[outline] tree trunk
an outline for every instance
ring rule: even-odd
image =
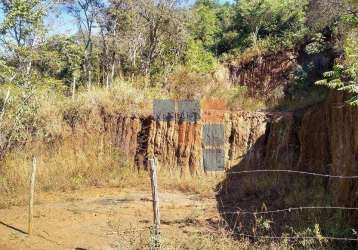
[[[90,69],[88,72],[88,89],[90,89],[92,84],[92,73]]]
[[[85,59],[83,66],[83,71],[85,75],[85,78],[87,78],[87,88],[88,86],[88,80],[87,76],[88,78],[87,61],[86,56],[85,54],[85,58],[84,61]]]
[[[113,86],[114,79],[115,69],[115,61],[113,61],[111,73],[111,85]]]
[[[101,75],[102,81],[102,86],[105,86],[105,70],[104,63],[102,63]]]
[[[76,79],[74,75],[73,79],[72,88],[72,100],[76,99],[75,98],[76,83]]]
[[[27,64],[26,67],[26,79],[27,77],[26,82],[26,84],[29,85],[30,83],[30,76],[32,64],[32,63],[31,59]]]
[[[28,77],[30,74],[32,65],[32,61],[30,60],[27,65],[26,70],[26,76]]]

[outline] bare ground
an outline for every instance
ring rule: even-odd
[[[85,190],[79,190],[71,192],[53,193],[41,193],[37,195],[34,210],[34,218],[33,235],[27,235],[27,206],[20,206],[0,210],[0,249],[32,249],[36,250],[45,249],[140,249],[149,247],[150,235],[150,227],[152,223],[152,210],[151,195],[149,190],[141,191],[137,189],[103,188],[93,188]],[[193,235],[203,236],[219,231],[221,224],[214,197],[204,198],[194,195],[174,191],[160,193],[161,221],[161,230],[163,245],[169,245],[173,248],[192,249],[195,244],[199,247],[205,247],[205,242],[194,243],[196,239]]]

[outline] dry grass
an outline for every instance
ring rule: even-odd
[[[239,249],[237,250],[258,249],[248,240],[235,240],[225,233],[191,232],[184,233],[179,230],[167,230],[162,230],[161,243],[161,249],[173,250],[180,249],[202,249],[225,250],[230,250]],[[151,249],[151,237],[148,229],[146,232],[137,232],[135,228],[134,230],[125,236],[122,236],[120,244],[118,249]]]
[[[278,246],[272,249],[290,249],[287,247],[277,248],[285,242],[275,243],[267,240],[263,241],[253,242],[248,239],[243,238],[237,239],[227,230],[225,221],[220,218],[217,211],[213,206],[216,202],[209,199],[201,198],[198,195],[190,196],[175,195],[176,193],[170,192],[168,193],[162,193],[161,208],[161,234],[160,239],[161,245],[161,249],[257,249],[268,249],[269,246]],[[140,207],[130,208],[132,218],[130,222],[125,221],[125,213],[116,211],[108,221],[110,227],[117,234],[118,242],[117,249],[152,249],[154,236],[151,233],[150,227],[152,218],[151,209],[145,209],[143,203]],[[168,194],[173,196],[168,200]]]
[[[216,88],[211,91],[210,96],[216,99],[221,100],[226,103],[226,107],[232,110],[236,110],[241,109],[239,110],[253,111],[262,110],[267,108],[266,104],[263,99],[256,98],[248,96],[247,92],[247,88],[244,86],[239,86],[237,87],[229,87],[225,88],[221,87]]]
[[[2,129],[9,132],[7,138],[13,138],[12,147],[7,149],[1,162],[0,169],[0,192],[1,196],[0,205],[2,207],[24,203],[26,196],[21,196],[28,187],[28,179],[32,156],[36,155],[38,164],[37,189],[44,191],[66,191],[88,186],[116,186],[143,185],[143,179],[147,180],[147,173],[135,170],[132,166],[113,144],[114,135],[109,132],[104,133],[103,122],[103,114],[108,116],[132,112],[138,114],[145,114],[151,111],[151,99],[164,96],[163,91],[153,88],[146,90],[140,90],[127,83],[118,81],[109,89],[93,89],[82,92],[73,100],[59,96],[52,92],[36,89],[28,99],[26,103],[21,104],[21,96],[26,93],[15,94],[15,91],[11,93],[11,101],[6,108],[6,112],[0,125],[7,124]],[[176,188],[186,192],[203,193],[208,192],[207,184],[202,180],[186,179],[182,180],[179,175],[171,171],[162,171],[161,175],[165,176],[161,182],[169,188]],[[29,101],[34,106],[33,110],[26,109],[26,119],[12,115],[18,110],[28,106]],[[19,116],[24,115],[23,111]]]
[[[3,161],[0,169],[1,173],[0,180],[0,191],[1,195],[0,206],[3,207],[11,205],[20,204],[24,202],[23,197],[17,195],[27,192],[28,184],[28,178],[31,165],[31,158],[33,154],[37,157],[38,169],[36,184],[37,190],[44,191],[68,191],[89,186],[108,186],[141,185],[144,174],[136,172],[126,161],[124,156],[120,154],[118,149],[112,146],[110,143],[106,144],[96,138],[102,138],[98,135],[88,138],[73,137],[66,139],[60,143],[48,145],[37,143],[30,144],[21,150],[16,150],[7,155]]]
[[[150,187],[148,173],[143,170],[139,170],[129,163],[124,155],[120,153],[119,149],[111,143],[109,136],[97,133],[87,135],[79,133],[53,143],[47,144],[40,142],[33,142],[20,149],[15,150],[8,154],[2,162],[0,169],[0,190],[1,196],[0,203],[0,207],[23,204],[26,200],[31,164],[31,160],[33,155],[37,157],[38,170],[36,184],[37,191],[69,191],[92,186],[99,187],[135,187],[146,189]],[[199,194],[203,197],[213,196],[215,187],[222,177],[218,176],[210,176],[204,177],[182,176],[180,171],[162,167],[159,173],[159,181],[161,190],[177,190],[182,192]]]
[[[87,91],[81,92],[76,101],[80,103],[88,109],[92,109],[95,107],[99,110],[104,110],[106,113],[114,115],[119,113],[140,114],[151,114],[152,110],[152,100],[156,98],[164,98],[168,97],[165,91],[161,88],[157,87],[153,87],[145,89],[141,87],[136,87],[131,83],[123,81],[117,80],[110,89],[99,88],[93,88]]]
[[[224,178],[224,174],[207,174],[195,176],[189,175],[183,175],[178,169],[162,168],[159,173],[159,179],[158,181],[163,190],[177,190],[186,193],[190,193],[197,194],[203,198],[215,197],[215,191],[217,184],[221,182]]]

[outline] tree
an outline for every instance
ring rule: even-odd
[[[185,40],[184,27],[181,12],[176,9],[176,5],[177,1],[173,0],[162,0],[158,1],[146,0],[136,1],[136,6],[143,21],[145,30],[144,33],[145,44],[144,49],[142,52],[143,58],[142,62],[145,75],[152,73],[156,63],[162,64],[165,68],[165,62],[157,59],[169,59],[168,55],[164,55],[170,50],[170,56],[174,56],[174,59],[179,54]],[[164,56],[167,58],[160,58]]]
[[[34,55],[34,48],[39,44],[42,31],[43,31],[43,19],[46,14],[46,7],[44,1],[40,0],[0,0],[0,7],[4,14],[4,20],[0,25],[0,31],[2,43],[6,46],[13,58],[15,58],[14,65],[17,69],[17,75],[24,76],[27,80],[24,82],[28,82],[31,71],[32,63]]]
[[[309,6],[307,16],[307,25],[312,29],[318,31],[323,29],[327,27],[333,27],[335,23],[339,22],[341,18],[358,18],[358,2],[354,0],[309,0]]]
[[[200,40],[205,49],[209,51],[216,56],[218,56],[227,51],[235,47],[235,39],[229,39],[233,34],[233,15],[234,13],[232,4],[219,4],[218,1],[210,0],[201,0],[197,1],[192,10],[193,20],[194,21],[190,20],[189,28],[191,32],[193,40]],[[236,32],[234,36],[239,36]]]
[[[116,39],[120,44],[122,63],[128,62],[129,64],[123,67],[130,72],[135,72],[150,76],[167,72],[178,62],[183,55],[187,37],[184,19],[186,13],[178,8],[176,0],[162,0],[158,1],[148,0],[141,0],[137,1],[131,0],[117,0],[111,2],[111,12],[113,26],[116,26]]]
[[[35,61],[35,65],[44,77],[53,77],[62,81],[69,86],[74,80],[74,79],[78,80],[80,77],[80,69],[83,62],[83,48],[72,38],[64,38],[57,35],[52,37],[44,44],[40,47],[39,52],[39,59]]]
[[[191,71],[198,72],[207,73],[214,69],[217,64],[217,61],[213,54],[206,50],[200,40],[191,40],[189,43],[185,58],[186,64]]]
[[[214,1],[209,1],[198,1],[194,7],[193,11],[194,13],[194,22],[192,22],[191,27],[193,38],[196,40],[200,40],[204,47],[208,49],[215,47],[217,37],[220,31],[219,23],[219,19],[217,15],[217,11],[218,9]]]
[[[64,3],[69,13],[76,19],[78,24],[79,34],[83,43],[83,49],[84,53],[83,58],[84,56],[83,70],[86,76],[87,80],[88,87],[90,87],[92,83],[92,73],[94,68],[92,63],[93,59],[93,34],[97,24],[97,19],[104,6],[103,1],[99,0],[65,0]]]
[[[305,13],[305,7],[307,4],[306,0],[301,1],[291,0],[240,0],[237,4],[237,9],[241,16],[245,26],[247,25],[248,31],[258,39],[267,37],[268,36],[285,37],[289,32],[297,33],[304,29]]]
[[[145,45],[145,41],[144,37],[145,27],[142,18],[139,14],[138,6],[136,7],[135,1],[127,0],[112,0],[109,10],[108,26],[111,31],[113,41],[112,44],[112,48],[115,54],[122,62],[121,68],[128,74],[139,73],[142,51]]]

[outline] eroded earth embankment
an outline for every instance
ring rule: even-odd
[[[265,206],[297,206],[318,204],[323,199],[325,204],[358,207],[358,184],[355,180],[320,178],[293,175],[271,174],[247,175],[243,176],[229,173],[242,170],[263,169],[286,169],[345,176],[358,175],[358,108],[345,104],[347,95],[332,91],[326,101],[318,105],[302,110],[290,113],[280,113],[235,111],[225,112],[223,121],[225,129],[225,164],[229,174],[225,181],[221,184],[222,190],[219,194],[220,198],[225,205],[231,207],[245,197],[257,196],[255,206],[261,206],[260,202],[266,201]],[[171,121],[167,122],[157,122],[152,117],[126,116],[107,119],[107,129],[111,129],[117,145],[139,167],[145,167],[147,155],[155,155],[158,159],[161,167],[169,167],[180,168],[183,173],[198,174],[203,174],[202,159],[202,126],[205,121],[199,121],[195,123]],[[350,217],[351,222],[357,221],[356,217]],[[271,180],[265,184],[263,179]]]

